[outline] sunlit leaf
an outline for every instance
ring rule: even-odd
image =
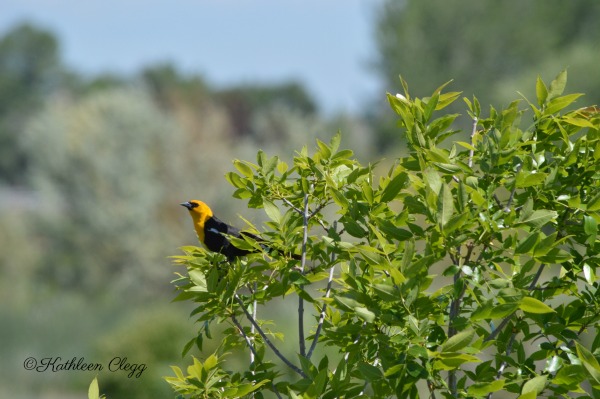
[[[454,199],[451,190],[447,184],[442,184],[441,192],[439,193],[437,207],[437,216],[438,222],[442,228],[446,225],[454,213],[455,210],[454,205]]]
[[[468,331],[463,331],[453,336],[446,341],[441,347],[441,352],[456,352],[470,344],[473,339],[475,335],[475,330],[466,330]]]
[[[545,84],[542,80],[538,74],[538,76],[536,82],[536,94],[538,102],[538,105],[541,107],[545,103],[548,96],[548,90]]]
[[[551,83],[547,95],[547,100],[549,101],[563,94],[567,81],[567,69],[561,71]]]
[[[524,297],[521,301],[520,305],[520,309],[526,312],[538,314],[542,314],[555,312],[555,310],[550,307],[542,302],[534,298],[530,297]]]

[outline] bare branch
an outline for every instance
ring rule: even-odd
[[[316,331],[314,336],[313,341],[306,357],[310,359],[317,344],[322,328],[326,313],[327,305],[328,304],[324,303],[321,311],[319,320]],[[333,278],[334,270],[334,266],[332,266],[329,271],[328,281],[325,294],[325,298],[328,298],[330,294]],[[335,253],[332,253],[331,258],[332,264],[335,260]],[[335,221],[333,227],[335,231],[337,228],[337,221]]]
[[[284,197],[280,197],[281,200],[285,203],[291,208],[298,213],[301,214],[303,213],[301,209],[298,208],[292,203],[287,199]]]
[[[504,328],[512,318],[516,312],[512,312],[512,313],[505,317],[495,330],[493,330],[483,341],[486,342],[495,339],[496,337]],[[541,274],[545,267],[545,264],[541,264],[532,281],[529,286],[529,290],[532,291],[534,290],[541,275]]]
[[[303,240],[302,245],[301,266],[300,266],[302,275],[305,271],[308,234],[308,228],[309,214],[308,209],[309,201],[309,197],[308,193],[305,193],[304,198],[303,225]],[[299,303],[298,306],[298,333],[300,356],[306,356],[306,347],[304,329],[304,300],[300,295],[298,298]]]
[[[320,211],[326,206],[328,205],[328,202],[325,202],[321,204],[309,215],[309,219],[312,218]]]
[[[504,211],[506,212],[510,212],[510,208],[514,199],[514,196],[516,192],[516,181],[515,184],[512,190],[509,198],[505,207]],[[521,171],[522,167],[523,164],[521,162],[517,167],[517,174]]]
[[[243,328],[237,319],[234,313],[233,315],[232,313],[231,318],[234,324],[246,342],[251,352],[251,364],[253,364],[257,356],[252,340],[244,331]],[[253,324],[252,326],[252,330],[254,328]]]
[[[238,329],[240,333],[246,342],[251,352],[251,363],[252,365],[257,357],[257,354],[253,344],[251,338],[246,335],[241,325],[233,313],[231,317],[234,324]],[[277,397],[281,399],[281,396],[273,382],[271,382],[272,388]],[[254,325],[251,325],[251,332],[254,332]],[[252,371],[253,376],[255,371]],[[254,397],[253,393],[251,397]]]
[[[271,341],[246,308],[243,302],[239,296],[235,293],[235,298],[244,313],[253,326],[257,329],[256,330],[263,339],[265,343],[274,353],[274,354],[290,368],[305,379],[307,376],[303,371],[288,360],[277,348]]]
[[[470,136],[471,144],[473,147],[473,143],[474,137],[477,131],[477,125],[478,121],[477,117],[473,117],[473,122],[472,131]],[[469,153],[468,164],[469,167],[472,167],[474,154],[474,150],[470,149]]]

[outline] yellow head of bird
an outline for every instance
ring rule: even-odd
[[[198,236],[199,240],[203,243],[205,238],[204,227],[206,220],[213,216],[213,213],[209,206],[203,202],[198,200],[190,200],[190,201],[179,204],[187,208],[193,220],[195,230]]]

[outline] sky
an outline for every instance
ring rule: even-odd
[[[379,81],[372,67],[375,57],[373,23],[380,0],[180,0],[171,2],[158,0],[90,0],[76,2],[68,0],[3,0],[0,15],[0,35],[21,22],[28,21],[53,32],[59,39],[63,58],[69,67],[87,76],[105,72],[133,75],[143,67],[171,61],[181,72],[199,74],[211,84],[220,87],[242,83],[276,83],[292,79],[302,82],[325,113],[344,112],[357,112],[367,103],[378,96]]]

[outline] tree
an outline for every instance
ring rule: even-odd
[[[0,175],[5,183],[16,184],[22,181],[24,167],[27,163],[27,156],[19,147],[19,138],[28,117],[42,104],[44,96],[48,95],[58,88],[66,79],[67,73],[61,62],[57,40],[51,33],[24,23],[9,31],[0,41]]]
[[[503,391],[509,397],[597,397],[600,393],[600,367],[599,363],[600,283],[596,275],[599,263],[598,222],[600,218],[600,111],[596,106],[564,111],[580,94],[563,95],[567,73],[563,72],[548,86],[539,78],[536,85],[537,101],[524,110],[519,100],[483,116],[478,99],[465,99],[472,122],[471,140],[446,143],[457,132],[451,129],[457,114],[437,114],[461,96],[456,92],[443,92],[444,85],[425,98],[411,97],[403,80],[404,94],[387,95],[409,145],[409,153],[380,175],[373,165],[362,166],[352,158],[352,150],[339,150],[340,136],[335,136],[329,144],[318,141],[313,155],[305,148],[296,154],[291,165],[259,151],[256,163],[238,160],[226,179],[235,187],[234,197],[247,202],[250,208],[263,209],[269,219],[261,236],[277,251],[265,252],[257,242],[235,239],[235,246],[264,251],[227,263],[224,257],[197,247],[185,247],[175,261],[187,268],[174,282],[179,290],[178,300],[193,301],[200,332],[184,349],[184,354],[195,344],[201,349],[212,340],[214,330],[225,323],[215,350],[192,362],[185,372],[177,367],[167,381],[183,397],[248,397],[337,398],[341,397],[454,398],[490,398]],[[282,331],[292,317],[289,309],[285,324],[269,323],[272,312],[267,304],[281,298],[294,307],[298,325],[293,350],[281,346]],[[246,368],[230,360],[240,350],[250,357]],[[302,253],[302,261],[293,260],[289,253]],[[527,111],[531,122],[521,127]]]
[[[596,44],[600,39],[600,27],[596,22],[600,16],[600,3],[593,0],[566,2],[558,0],[511,0],[499,2],[474,2],[462,0],[437,0],[425,2],[412,0],[398,1],[385,1],[376,16],[376,42],[378,49],[376,68],[387,90],[396,90],[399,72],[404,76],[416,93],[429,93],[435,88],[436,82],[453,79],[469,98],[477,92],[482,103],[508,104],[518,90],[538,74],[544,76],[566,67],[572,72],[571,86],[586,93],[592,103],[600,102],[600,83],[588,77],[599,61]],[[393,116],[389,115],[380,130],[383,147],[394,135],[390,120]]]
[[[22,146],[30,156],[31,164],[27,175],[29,183],[37,197],[36,206],[27,216],[34,221],[35,230],[32,234],[45,250],[39,274],[45,284],[87,290],[104,289],[108,280],[115,282],[115,274],[127,279],[142,272],[146,279],[155,278],[169,240],[174,227],[162,222],[167,208],[163,204],[175,202],[170,196],[174,185],[181,187],[190,177],[180,173],[188,168],[198,170],[201,163],[209,160],[188,160],[191,151],[185,151],[188,139],[173,119],[161,113],[144,91],[129,89],[112,89],[91,94],[76,102],[69,98],[51,97],[42,111],[32,118],[25,131]],[[139,242],[145,242],[149,248],[141,250]],[[97,256],[89,257],[90,249],[96,251]],[[147,265],[156,265],[153,270]]]

